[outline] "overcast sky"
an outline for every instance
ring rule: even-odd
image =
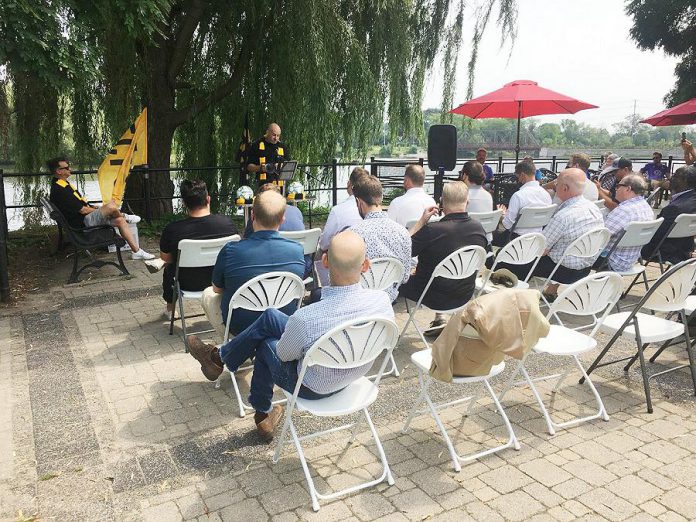
[[[545,87],[599,106],[598,109],[583,111],[571,116],[577,121],[608,128],[632,113],[635,99],[637,114],[647,117],[665,108],[662,99],[675,83],[674,70],[677,60],[660,52],[640,51],[628,34],[633,21],[624,11],[625,0],[519,0],[518,35],[509,60],[510,45],[500,47],[500,31],[492,19],[481,43],[474,87],[474,97],[490,92],[513,80],[524,79],[533,80]],[[455,106],[465,101],[467,78],[466,66],[470,49],[470,37],[466,28],[458,69],[454,102]],[[435,73],[426,85],[423,107],[440,107],[443,75]],[[551,121],[557,122],[569,115],[539,117],[542,122]]]

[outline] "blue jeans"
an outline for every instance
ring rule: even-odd
[[[230,371],[234,372],[248,359],[254,357],[254,368],[251,383],[249,401],[256,411],[267,413],[272,409],[273,388],[275,383],[288,392],[293,393],[297,382],[297,367],[298,361],[281,361],[276,352],[276,345],[284,330],[288,319],[287,315],[275,309],[268,309],[248,327],[220,348],[219,353],[222,360]],[[319,394],[302,385],[298,394],[301,398],[313,400],[329,396],[336,392],[328,394]]]

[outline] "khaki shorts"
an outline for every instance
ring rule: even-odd
[[[101,211],[97,209],[84,217],[84,223],[86,227],[89,227],[105,225],[111,225],[111,219],[104,216]]]

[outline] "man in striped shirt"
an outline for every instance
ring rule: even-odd
[[[202,343],[197,337],[191,336],[189,341],[191,355],[199,361],[205,376],[219,374],[224,363],[230,371],[235,371],[247,360],[254,357],[254,364],[249,401],[256,411],[255,420],[259,436],[266,441],[272,439],[274,430],[282,415],[282,406],[272,406],[273,388],[275,384],[290,392],[294,391],[304,355],[321,336],[344,322],[363,317],[367,319],[381,318],[394,319],[394,314],[388,294],[382,291],[362,288],[359,275],[369,269],[365,244],[361,237],[352,231],[343,231],[332,239],[328,253],[322,256],[323,265],[330,270],[331,286],[323,287],[321,301],[299,309],[291,317],[275,309],[268,309],[250,326],[220,348]],[[356,368],[340,369],[312,366],[305,372],[299,394],[302,399],[315,400],[335,394],[369,371],[371,363]]]

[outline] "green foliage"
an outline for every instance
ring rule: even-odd
[[[669,55],[681,58],[675,69],[677,82],[673,89],[666,95],[665,102],[672,106],[683,102],[696,96],[696,31],[696,6],[692,0],[629,0],[626,5],[626,12],[633,17],[633,24],[630,34],[642,49],[660,49]]]

